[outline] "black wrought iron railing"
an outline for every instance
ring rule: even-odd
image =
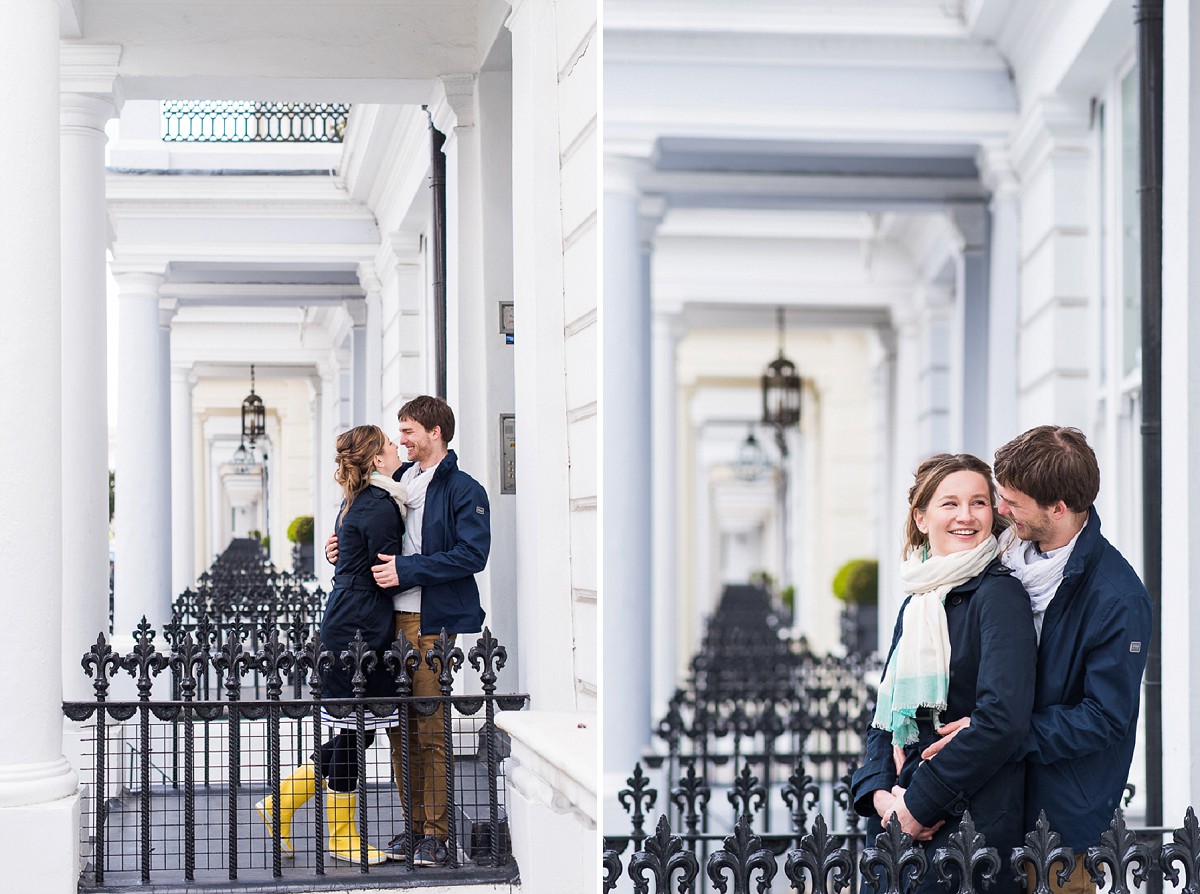
[[[838,826],[855,830],[858,819],[849,808],[844,780],[862,752],[861,736],[873,707],[879,664],[874,658],[824,656],[813,653],[804,641],[784,636],[769,595],[760,588],[729,586],[708,624],[702,647],[693,658],[687,680],[675,693],[655,730],[656,746],[644,754],[645,774],[639,765],[621,797],[636,829],[636,805],[655,784],[665,793],[661,807],[673,829],[688,831],[695,841],[718,840],[742,811],[736,804],[753,805],[759,833],[790,835],[805,812],[819,812]],[[637,833],[610,839],[615,842],[634,841]]]
[[[315,634],[298,642],[287,629],[260,627],[254,651],[243,631],[231,626],[220,643],[183,632],[158,651],[155,632],[143,620],[128,654],[117,654],[102,633],[81,663],[93,682],[93,700],[63,703],[66,717],[85,726],[87,796],[81,846],[86,859],[80,890],[229,881],[254,885],[352,873],[357,887],[373,884],[365,873],[391,884],[412,871],[438,873],[440,884],[509,883],[517,877],[509,843],[501,765],[507,745],[494,723],[497,711],[522,709],[529,699],[526,694],[502,693],[496,684],[507,652],[486,630],[465,652],[444,635],[424,656],[401,636],[381,657],[396,681],[396,698],[365,698],[365,678],[379,657],[359,640],[339,656],[328,652]],[[267,794],[280,804],[282,775],[308,759],[329,736],[332,717],[358,732],[357,820],[362,839],[382,848],[395,836],[403,840],[406,861],[369,865],[365,846],[357,866],[335,865],[326,858],[325,798],[318,761],[311,803],[292,819],[293,856],[287,858],[278,821],[268,826],[253,808]],[[441,709],[449,848],[445,868],[415,868],[410,860],[420,832],[408,826],[409,770],[397,781],[383,735],[368,749],[363,733],[374,718],[387,718],[402,730]],[[320,671],[337,663],[357,677],[354,699],[323,699]],[[412,696],[412,675],[421,661],[439,675],[439,697]],[[455,692],[455,672],[467,665],[476,673],[478,695]],[[409,739],[402,734],[400,767],[412,767]],[[127,673],[137,689],[124,698],[113,697]],[[264,695],[257,698],[247,684],[252,672],[261,677]],[[208,696],[200,694],[203,679],[221,681]]]
[[[249,143],[341,143],[351,105],[342,103],[324,103],[194,100],[172,100],[162,102],[162,138],[164,142]]]
[[[658,740],[616,795],[629,820],[628,830],[604,829],[603,891],[667,894],[768,891],[774,883],[800,892],[908,894],[924,880],[951,894],[975,894],[1014,872],[1022,890],[1050,894],[1050,872],[1071,871],[1076,859],[1042,818],[1020,847],[1001,854],[977,833],[967,813],[946,847],[928,851],[894,824],[870,841],[851,799],[849,781],[862,752],[862,736],[872,714],[880,667],[876,658],[819,656],[783,631],[768,592],[748,585],[727,587],[684,680],[654,732]],[[1108,885],[1108,894],[1129,894],[1131,887],[1159,894],[1163,877],[1178,885],[1181,867],[1188,892],[1200,891],[1200,829],[1190,807],[1180,829],[1128,828],[1121,809],[1086,858],[1086,872]]]
[[[1005,873],[1013,876],[1020,890],[1050,894],[1052,879],[1062,886],[1080,861],[1049,826],[1043,814],[1022,845],[1003,855],[978,834],[968,812],[945,846],[930,853],[902,830],[895,817],[872,843],[855,854],[843,837],[830,832],[822,815],[817,815],[810,830],[802,830],[794,844],[780,844],[752,831],[750,817],[742,816],[718,848],[704,858],[682,836],[673,835],[665,815],[635,853],[624,856],[616,849],[606,847],[602,861],[603,892],[633,891],[637,894],[691,894],[703,890],[761,892],[772,890],[772,882],[796,891],[829,894],[869,888],[881,894],[900,894],[935,879],[948,894],[973,894],[985,891]],[[1088,848],[1081,868],[1096,885],[1112,894],[1159,890],[1164,880],[1186,893],[1200,889],[1200,825],[1193,809],[1188,807],[1181,828],[1133,831],[1119,809],[1095,846]]]
[[[317,631],[325,609],[327,593],[312,579],[277,569],[269,563],[259,542],[251,538],[236,538],[197,579],[195,587],[186,589],[172,602],[172,618],[161,631],[168,646],[175,646],[188,634],[199,647],[213,651],[219,649],[232,630],[252,654],[259,649],[261,631],[275,629],[286,631],[289,642],[306,643]],[[202,699],[220,699],[225,690],[223,671],[206,668],[198,675],[196,697]],[[255,698],[262,698],[264,684],[260,672],[253,667],[243,679]],[[302,698],[300,679],[292,680],[292,697]]]

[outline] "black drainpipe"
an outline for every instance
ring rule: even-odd
[[[1161,826],[1163,809],[1162,785],[1161,606],[1162,461],[1161,428],[1162,265],[1163,45],[1163,0],[1143,0],[1135,6],[1139,92],[1141,287],[1143,496],[1143,577],[1153,605],[1153,624],[1145,677],[1146,826]]]
[[[446,290],[447,270],[446,237],[446,159],[442,150],[446,136],[435,128],[431,116],[426,108],[431,138],[431,188],[433,192],[433,326],[435,337],[435,395],[444,399],[447,395],[447,320]]]

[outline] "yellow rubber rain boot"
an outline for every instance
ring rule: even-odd
[[[309,762],[299,767],[280,782],[280,819],[281,853],[286,856],[294,856],[294,850],[291,840],[291,830],[294,813],[312,798],[315,792],[315,773],[313,764]],[[268,835],[272,834],[272,815],[274,804],[274,794],[269,794],[255,805],[255,809],[268,828]]]
[[[331,857],[337,860],[358,864],[360,860],[361,837],[357,825],[357,796],[355,792],[338,792],[327,788],[326,810],[329,835],[328,848]],[[368,845],[367,850],[367,864],[376,865],[385,862],[388,858],[386,852]]]

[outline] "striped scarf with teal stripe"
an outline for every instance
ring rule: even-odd
[[[903,609],[900,637],[889,659],[880,688],[872,726],[892,732],[893,744],[902,747],[916,742],[918,738],[916,715],[919,708],[933,709],[936,725],[938,712],[946,709],[951,652],[944,603],[947,592],[981,573],[998,553],[998,545],[995,536],[990,536],[974,549],[921,559],[920,549],[913,549],[901,566],[900,575],[905,592],[911,594]]]

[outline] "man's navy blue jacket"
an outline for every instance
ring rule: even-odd
[[[1032,829],[1040,810],[1045,811],[1052,829],[1077,853],[1097,843],[1121,797],[1134,750],[1141,684],[1152,627],[1152,607],[1145,587],[1120,553],[1101,534],[1100,518],[1093,507],[1065,568],[1063,579],[1044,616],[1038,653],[1036,689],[1031,727],[1014,758],[1026,760],[1026,829]]]
[[[479,632],[485,617],[474,576],[485,568],[490,550],[490,505],[484,488],[470,476],[458,468],[456,454],[450,449],[437,467],[425,494],[421,555],[403,556],[397,551],[395,562],[400,589],[422,586],[421,607],[421,633],[436,635],[444,628],[451,634]],[[406,462],[393,476],[397,481],[412,464]]]

